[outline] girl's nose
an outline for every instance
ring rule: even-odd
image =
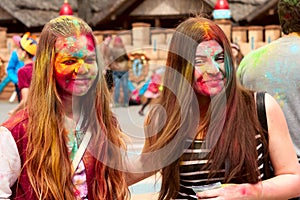
[[[88,72],[89,70],[88,65],[85,64],[84,61],[80,60],[78,65],[79,66],[75,68],[74,71],[76,74],[84,74]]]
[[[219,65],[218,63],[213,60],[211,60],[208,65],[207,68],[206,72],[209,74],[216,74],[220,72]]]

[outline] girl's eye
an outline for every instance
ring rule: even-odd
[[[195,62],[196,67],[198,65],[202,65],[206,62],[202,59],[196,59]]]
[[[96,59],[92,57],[90,58],[85,59],[85,63],[92,64],[96,61]]]
[[[66,65],[71,65],[76,63],[76,61],[74,60],[68,60],[61,62]]]
[[[224,61],[224,54],[220,54],[222,55],[218,55],[215,60],[219,63],[223,63]]]

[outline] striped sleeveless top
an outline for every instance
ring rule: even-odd
[[[186,142],[192,143],[188,149],[187,148],[181,158],[179,173],[180,177],[180,188],[176,200],[190,200],[197,199],[196,195],[192,188],[194,186],[199,186],[219,182],[223,183],[225,174],[225,168],[217,172],[215,176],[208,181],[208,171],[201,170],[203,166],[208,162],[203,156],[209,152],[209,149],[200,149],[203,142],[202,140],[195,140],[193,143],[191,140]],[[261,174],[259,178],[264,178],[263,169],[263,145],[260,139],[260,134],[256,135],[257,144],[258,160],[257,158],[258,165],[258,169]]]

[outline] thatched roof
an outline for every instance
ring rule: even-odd
[[[55,0],[56,1],[42,0],[13,0],[15,1],[7,0],[0,0],[0,7],[21,22],[27,27],[37,27],[42,26],[46,23],[51,19],[56,17],[59,15],[59,11],[63,3],[63,0],[59,1]],[[90,22],[95,20],[97,21],[103,19],[112,12],[116,9],[116,7],[122,4],[125,0],[89,0],[92,12],[92,18],[90,18]],[[77,4],[77,0],[70,0],[68,1],[76,15],[78,11]]]
[[[250,22],[255,18],[262,14],[262,13],[267,11],[267,10],[278,6],[277,5],[278,0],[228,0],[231,12],[232,12],[232,17],[235,22],[244,21]]]
[[[8,13],[0,15],[0,20],[3,20],[2,16],[7,18],[11,17],[17,20],[29,28],[36,27],[41,27],[51,19],[58,16],[61,7],[63,3],[63,0],[0,0],[0,11],[1,9]],[[104,21],[112,20],[120,16],[128,15],[139,6],[141,7],[153,0],[84,0],[85,5],[90,5],[89,9],[91,10],[90,17],[85,21],[94,26]],[[232,18],[235,22],[244,21],[250,22],[262,13],[275,6],[276,6],[278,0],[228,0],[232,14]],[[70,0],[68,1],[76,15],[78,14],[78,9],[77,0]],[[216,0],[202,0],[209,9],[213,10]],[[166,3],[171,0],[159,0],[158,3]],[[189,2],[195,1],[199,2],[200,0],[189,0]],[[147,16],[147,11],[143,13]],[[176,0],[179,1],[186,1],[184,0]]]

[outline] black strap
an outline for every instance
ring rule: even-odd
[[[267,132],[268,132],[268,128],[267,121],[265,105],[265,94],[266,92],[264,91],[262,92],[257,92],[256,96],[257,112],[260,123],[263,129]],[[266,134],[266,139],[268,139],[268,134]]]
[[[265,91],[261,91],[263,92],[257,92],[256,95],[256,101],[258,118],[262,127],[264,130],[264,134],[267,144],[265,145],[263,145],[264,151],[266,154],[266,156],[264,156],[264,178],[262,179],[267,179],[272,177],[273,175],[273,171],[271,170],[270,157],[269,159],[268,148],[268,142],[269,144],[268,137],[269,139],[268,133],[268,129],[266,113],[265,104]]]

